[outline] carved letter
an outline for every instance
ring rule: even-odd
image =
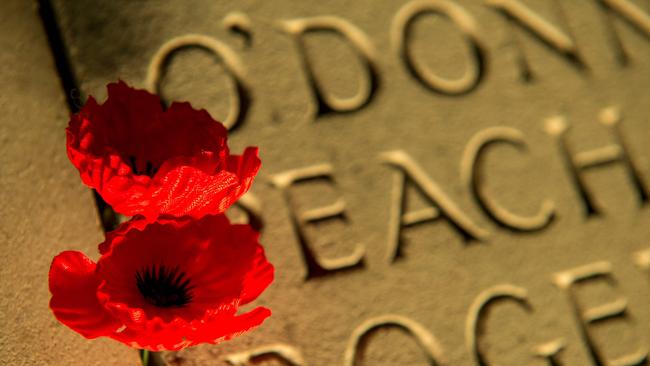
[[[646,249],[638,252],[635,254],[635,258],[634,258],[637,265],[649,275],[648,280],[650,280],[650,249]]]
[[[557,52],[580,70],[584,70],[586,66],[581,59],[574,37],[568,32],[564,32],[522,4],[517,0],[487,0],[486,4],[495,9],[505,16],[509,23],[518,25],[540,40],[551,49]],[[522,47],[518,42],[514,42],[518,45],[519,55],[519,62],[521,69],[522,78],[526,81],[533,79],[534,75],[531,69]],[[555,5],[561,18],[564,18],[561,7],[555,0]]]
[[[527,299],[527,291],[522,288],[507,284],[492,287],[484,291],[475,299],[470,308],[466,324],[465,334],[467,347],[474,357],[478,366],[487,366],[488,364],[485,358],[484,353],[480,348],[479,341],[485,318],[485,314],[490,306],[499,301],[511,300],[523,307],[528,311],[532,311]]]
[[[542,229],[549,225],[554,216],[554,205],[552,201],[546,200],[542,203],[540,210],[534,217],[523,217],[515,214],[505,209],[489,196],[485,190],[483,168],[484,154],[490,146],[502,143],[506,143],[514,146],[520,150],[526,150],[526,144],[520,131],[513,128],[503,127],[493,127],[481,131],[472,137],[465,150],[461,163],[461,176],[463,181],[472,193],[486,215],[500,225],[515,231],[533,231]]]
[[[556,340],[543,344],[539,346],[534,349],[534,356],[545,359],[548,363],[549,366],[562,366],[562,364],[558,358],[559,353],[565,348],[565,343],[563,339],[556,339]]]
[[[241,36],[246,47],[250,47],[252,44],[253,31],[252,30],[252,22],[250,18],[247,14],[240,12],[231,12],[226,15],[223,20],[223,26],[228,30],[234,34]]]
[[[236,353],[226,356],[226,361],[234,366],[249,366],[253,365],[252,361],[256,359],[263,359],[270,358],[280,360],[288,366],[305,366],[305,363],[299,350],[291,346],[283,344],[277,344],[261,347],[260,347],[250,351]]]
[[[405,317],[397,315],[384,315],[367,320],[354,330],[352,334],[344,355],[344,366],[355,366],[362,360],[362,356],[360,352],[360,345],[364,345],[364,340],[375,330],[386,327],[396,327],[404,331],[414,337],[419,346],[423,349],[428,359],[429,365],[444,365],[442,350],[435,337],[418,323]]]
[[[256,232],[261,232],[264,226],[264,222],[262,216],[262,210],[260,201],[253,193],[249,191],[236,202],[233,206],[237,207],[245,217],[237,216],[230,220],[234,223],[248,223]]]
[[[410,74],[424,86],[438,93],[449,95],[460,95],[468,93],[475,89],[484,77],[487,65],[487,52],[481,40],[478,25],[473,16],[460,6],[448,0],[414,0],[403,6],[395,16],[390,32],[392,45],[396,49],[398,56],[404,63]],[[472,56],[470,61],[470,65],[463,76],[458,79],[449,79],[441,77],[433,73],[414,60],[410,46],[410,40],[411,28],[417,19],[428,14],[439,14],[449,19],[460,31],[469,44]]]
[[[285,201],[289,207],[291,224],[299,242],[307,269],[306,279],[323,276],[333,272],[363,267],[365,250],[362,245],[357,245],[353,253],[348,256],[336,259],[318,258],[314,252],[304,229],[305,225],[332,219],[347,221],[347,217],[345,213],[345,201],[341,198],[330,205],[309,210],[298,214],[296,206],[289,191],[290,186],[294,184],[309,181],[322,180],[334,183],[331,164],[322,164],[304,168],[292,170],[274,175],[271,179],[271,183],[282,191]]]
[[[235,91],[230,103],[230,110],[227,117],[223,120],[226,127],[232,132],[241,125],[247,114],[251,100],[250,89],[245,80],[245,70],[242,62],[235,52],[227,45],[216,39],[204,35],[196,34],[189,34],[174,38],[163,44],[153,57],[148,67],[146,83],[147,88],[150,92],[160,95],[161,79],[164,78],[166,66],[169,62],[169,58],[174,54],[184,49],[195,47],[207,50],[211,52],[222,61],[226,72],[230,75],[234,83]]]
[[[554,278],[555,284],[566,292],[573,309],[580,333],[596,366],[610,365],[629,366],[637,366],[645,364],[648,359],[648,353],[647,346],[641,346],[635,353],[626,355],[614,360],[608,360],[597,346],[589,327],[595,323],[609,321],[615,318],[627,318],[627,300],[622,298],[609,303],[588,309],[584,309],[579,303],[574,289],[574,285],[590,281],[603,280],[613,283],[614,279],[611,273],[611,265],[607,262],[597,262],[556,274]]]
[[[319,17],[296,19],[282,22],[283,30],[295,39],[300,55],[300,59],[313,94],[317,104],[316,116],[332,113],[338,113],[353,112],[361,109],[370,103],[380,85],[380,80],[377,65],[377,52],[371,41],[358,27],[343,19],[332,16],[319,16]],[[321,32],[332,33],[345,39],[353,48],[362,62],[367,74],[366,82],[355,96],[348,98],[339,98],[324,91],[321,84],[316,76],[305,48],[304,35],[310,32]]]
[[[389,249],[388,260],[392,262],[402,256],[401,249],[401,232],[403,228],[435,220],[441,218],[449,222],[453,227],[466,241],[479,240],[484,240],[489,233],[476,225],[472,221],[442,190],[434,181],[430,179],[422,169],[404,151],[392,151],[381,154],[381,158],[384,162],[400,170],[394,176],[392,196],[391,219],[389,223],[388,245]],[[404,197],[407,182],[413,184],[420,194],[435,206],[413,212],[405,212],[406,204]]]
[[[549,134],[558,138],[559,145],[567,167],[575,186],[579,193],[587,216],[599,215],[602,211],[594,196],[589,192],[582,174],[583,170],[613,163],[621,163],[627,168],[629,177],[637,192],[641,207],[650,201],[650,194],[642,180],[640,171],[633,162],[631,153],[622,135],[619,124],[621,117],[618,109],[611,107],[601,111],[600,119],[603,124],[609,127],[618,144],[613,144],[597,149],[575,154],[571,150],[565,136],[568,126],[564,118],[559,116],[548,119],[546,123],[546,129]]]
[[[611,21],[611,15],[615,13],[625,20],[629,24],[646,37],[650,38],[650,16],[639,7],[628,0],[597,0],[606,13],[611,36],[611,41],[617,52],[617,57],[621,65],[627,65],[629,61],[629,57],[625,49],[613,23]]]

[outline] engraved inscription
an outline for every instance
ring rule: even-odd
[[[402,330],[411,336],[425,353],[429,364],[433,366],[446,364],[443,357],[442,349],[437,340],[428,330],[418,323],[408,318],[398,315],[389,314],[372,318],[365,321],[354,330],[351,336],[345,351],[343,365],[346,366],[354,366],[362,364],[363,357],[362,353],[365,342],[370,334],[382,328],[391,327],[396,327]]]
[[[525,150],[527,146],[524,140],[522,132],[514,128],[502,127],[492,127],[479,132],[471,138],[465,150],[461,163],[461,176],[464,183],[474,197],[485,214],[498,224],[506,228],[517,231],[533,231],[540,230],[548,226],[554,218],[554,203],[548,199],[544,200],[538,213],[531,217],[526,217],[515,214],[499,205],[488,193],[485,189],[484,180],[484,172],[482,168],[487,148],[500,144],[509,144],[520,150]]]
[[[540,16],[517,0],[487,0],[485,4],[499,11],[507,19],[509,24],[513,25],[515,24],[523,28],[550,48],[559,54],[579,70],[584,70],[586,67],[580,56],[577,45],[574,38],[569,31],[563,31]],[[534,79],[534,74],[531,68],[530,63],[522,46],[515,36],[518,53],[519,66],[521,70],[521,75],[523,80],[528,81]],[[557,10],[559,18],[564,19],[564,14],[558,2],[553,0],[553,4]],[[569,29],[565,25],[564,29]]]
[[[345,211],[345,201],[341,198],[327,206],[312,209],[299,213],[289,189],[292,185],[315,180],[322,180],[334,184],[333,169],[330,164],[321,164],[299,169],[292,170],[276,174],[271,177],[271,183],[277,188],[281,190],[285,201],[290,211],[290,220],[294,232],[298,240],[307,270],[306,279],[323,276],[338,271],[364,267],[364,259],[365,249],[361,244],[357,244],[354,250],[350,255],[338,258],[319,258],[312,248],[313,247],[304,229],[306,225],[333,219],[348,221]]]
[[[239,213],[240,215],[230,219],[234,223],[248,223],[256,232],[262,232],[264,225],[264,221],[262,215],[262,206],[259,198],[249,191],[237,201],[234,205]]]
[[[222,119],[225,126],[232,131],[240,127],[246,117],[252,99],[250,88],[245,78],[246,72],[243,63],[237,54],[226,44],[211,37],[199,34],[189,34],[171,39],[163,44],[154,55],[149,65],[146,80],[146,86],[149,91],[162,96],[160,88],[170,59],[174,54],[185,49],[197,47],[211,52],[222,61],[224,68],[231,78],[234,84],[234,91],[230,101],[229,111],[227,117]]]
[[[556,137],[567,168],[581,199],[587,217],[601,214],[603,211],[595,197],[589,190],[583,176],[584,170],[614,163],[621,163],[627,168],[628,176],[638,195],[639,202],[642,206],[650,202],[650,192],[642,180],[640,171],[632,159],[630,150],[623,137],[620,125],[621,116],[618,108],[610,107],[602,110],[600,114],[600,122],[609,128],[617,143],[605,146],[601,148],[574,154],[567,140],[566,136],[569,126],[564,117],[558,116],[550,118],[546,121],[546,129],[549,134]]]
[[[561,366],[564,364],[559,360],[559,355],[561,351],[565,349],[565,343],[563,339],[557,339],[550,342],[545,343],[534,348],[533,352],[535,356],[546,360],[548,366]]]
[[[252,44],[253,31],[252,30],[252,22],[250,18],[247,14],[239,12],[231,12],[224,17],[223,22],[223,26],[227,29],[234,34],[240,35],[243,39],[245,47],[250,47]]]
[[[342,18],[331,16],[319,16],[319,17],[295,19],[282,22],[282,29],[294,39],[297,44],[300,60],[307,78],[308,83],[317,104],[316,116],[332,113],[340,113],[357,111],[371,102],[380,85],[380,75],[377,64],[377,51],[367,35],[355,25]],[[341,98],[325,91],[315,73],[305,47],[305,35],[311,32],[324,32],[334,34],[339,36],[351,45],[361,61],[366,72],[366,81],[354,96],[347,98]]]
[[[578,298],[579,287],[594,281],[604,281],[611,286],[615,283],[609,262],[602,261],[558,273],[553,276],[554,282],[568,297],[580,335],[595,366],[646,366],[648,361],[648,351],[643,337],[636,333],[637,350],[614,359],[605,358],[603,349],[598,346],[592,329],[596,324],[620,320],[631,321],[627,306],[627,299],[623,298],[597,306],[585,307]],[[409,318],[394,314],[388,314],[368,319],[353,330],[345,349],[343,365],[348,366],[362,365],[364,361],[364,354],[374,332],[388,328],[398,328],[413,338],[431,365],[442,365],[447,364],[438,339],[419,323]],[[501,284],[489,288],[481,292],[473,301],[468,310],[465,325],[465,341],[467,349],[478,366],[491,365],[486,352],[481,345],[486,333],[488,317],[491,310],[498,305],[508,302],[516,305],[529,314],[534,312],[526,289],[512,284]],[[278,360],[288,365],[303,366],[305,363],[299,350],[289,345],[280,344],[256,348],[252,350],[226,356],[226,360],[232,365],[253,366],[254,361],[268,359]],[[542,359],[550,366],[564,366],[560,356],[567,347],[565,338],[558,337],[532,347],[531,357]],[[643,268],[650,268],[650,250],[644,250],[634,254],[637,263]]]
[[[650,3],[643,0],[400,0],[396,2],[300,2],[214,2],[198,0],[189,12],[176,12],[177,3],[148,11],[148,5],[101,5],[110,14],[153,22],[128,31],[101,56],[124,50],[108,63],[92,60],[70,71],[85,88],[96,88],[110,75],[131,78],[148,63],[146,87],[162,96],[197,72],[209,76],[196,83],[184,83],[191,94],[216,73],[227,82],[213,87],[222,92],[227,129],[238,132],[231,141],[233,146],[260,144],[268,174],[273,196],[244,195],[227,214],[236,222],[246,222],[264,235],[267,254],[277,259],[278,280],[260,302],[276,313],[262,329],[223,347],[205,346],[182,351],[174,363],[222,362],[235,366],[291,365],[337,365],[400,364],[392,361],[408,354],[400,346],[411,346],[420,363],[494,365],[502,357],[517,365],[649,365],[648,312],[643,308],[650,282],[650,247],[638,247],[650,209],[650,172],[647,168],[648,150],[643,120],[622,122],[620,109],[599,103],[627,103],[632,115],[644,117],[643,87],[650,69],[642,56],[650,53],[629,29],[650,39]],[[111,33],[97,28],[112,20],[107,15],[87,21],[68,20],[60,30],[71,42],[70,63],[79,63],[79,55],[91,56],[93,37]],[[595,257],[624,264],[636,293],[604,295],[599,290],[618,291],[610,262],[600,262],[554,274],[554,286],[547,277],[580,257]],[[560,111],[582,115],[595,105],[593,128],[571,133],[567,118],[560,116],[545,119],[546,134],[537,131],[540,120]],[[434,248],[425,257],[411,258],[407,239]],[[195,64],[207,69],[179,67],[187,55],[209,57]],[[619,215],[615,201],[619,192],[635,207]],[[519,163],[508,158],[527,159],[520,175],[498,173]],[[620,188],[599,176],[622,172]],[[451,31],[426,34],[420,31],[433,23]],[[605,132],[603,145],[578,145]],[[303,165],[312,156],[326,156],[325,164]],[[277,106],[258,105],[270,93]],[[559,203],[576,192],[572,205]],[[568,180],[567,187],[542,186]],[[58,16],[79,6],[66,4]],[[148,56],[144,65],[130,54]],[[351,175],[339,178],[335,165]],[[459,166],[461,187],[452,175]],[[624,68],[637,54],[639,64]],[[526,173],[544,174],[542,181]],[[157,16],[168,22],[154,25]],[[304,125],[304,118],[320,121]],[[180,35],[164,42],[167,34]]]
[[[429,178],[422,168],[403,151],[391,151],[382,154],[381,158],[383,162],[397,169],[394,175],[391,212],[390,217],[388,239],[388,259],[391,263],[402,256],[401,249],[402,242],[401,235],[403,229],[416,225],[440,219],[447,221],[466,241],[483,240],[490,234],[475,224],[443,191],[436,182]],[[404,212],[406,208],[405,191],[407,184],[412,184],[423,197],[432,204],[432,207],[410,212]]]
[[[628,354],[612,360],[606,357],[602,348],[598,346],[590,328],[592,324],[620,319],[626,320],[628,317],[627,300],[622,297],[614,301],[594,307],[588,308],[582,305],[578,299],[575,288],[583,283],[593,281],[606,281],[613,285],[614,279],[612,275],[611,264],[603,261],[590,264],[555,274],[554,281],[557,286],[565,291],[573,310],[583,340],[595,366],[609,365],[632,366],[645,365],[648,361],[648,352],[647,343],[642,339],[634,352]]]
[[[650,38],[650,16],[639,7],[629,0],[597,0],[606,13],[606,21],[611,34],[610,39],[617,55],[618,62],[623,65],[627,65],[630,59],[627,51],[623,45],[621,38],[616,29],[611,19],[613,15],[617,15],[646,37]]]
[[[478,366],[485,366],[489,365],[484,352],[480,346],[480,340],[482,336],[482,331],[485,327],[486,315],[490,307],[502,301],[512,301],[518,304],[528,311],[533,311],[528,301],[527,291],[523,288],[508,284],[502,284],[490,288],[479,294],[470,307],[466,323],[465,334],[467,347],[469,351],[473,356]]]
[[[294,347],[286,344],[275,344],[256,348],[250,351],[240,352],[226,356],[225,358],[228,363],[234,366],[251,366],[255,365],[254,361],[272,359],[280,361],[287,366],[304,366],[306,365],[300,351]]]
[[[449,0],[414,0],[403,6],[395,16],[390,30],[391,42],[396,51],[399,58],[404,64],[409,73],[421,84],[433,91],[448,95],[462,95],[470,92],[478,86],[485,75],[487,64],[487,51],[480,38],[480,33],[478,25],[473,16],[460,6]],[[450,79],[439,76],[429,70],[414,59],[410,44],[411,27],[417,19],[428,14],[435,14],[443,16],[450,20],[461,32],[463,36],[467,41],[470,51],[469,64],[463,76],[457,79]]]
[[[637,266],[639,267],[646,272],[647,272],[648,276],[648,280],[650,280],[650,249],[645,250],[641,251],[635,253],[634,259]]]

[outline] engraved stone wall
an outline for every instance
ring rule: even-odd
[[[48,272],[53,256],[64,250],[81,250],[96,258],[96,246],[103,238],[91,192],[81,185],[78,174],[68,161],[65,150],[65,128],[69,113],[65,104],[65,98],[36,5],[29,2],[10,0],[0,2],[0,84],[2,88],[0,95],[0,194],[2,205],[0,212],[0,237],[2,248],[0,259],[0,363],[7,365],[138,365],[138,358],[135,352],[108,340],[88,341],[58,323],[49,310]]]
[[[52,0],[74,81],[82,94],[105,98],[105,84],[118,78],[161,94],[165,100],[189,100],[231,127],[230,150],[238,152],[248,145],[260,146],[263,167],[249,196],[231,213],[259,227],[269,258],[277,267],[276,281],[256,303],[270,307],[275,314],[259,329],[224,345],[202,346],[163,356],[169,365],[647,365],[650,340],[649,222],[650,218],[650,132],[647,121],[650,74],[650,5],[642,0],[530,0],[268,1],[100,1],[92,4]]]

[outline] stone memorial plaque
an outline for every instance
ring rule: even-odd
[[[137,353],[107,339],[90,342],[61,325],[49,311],[48,271],[53,257],[63,250],[82,250],[96,258],[96,245],[103,237],[91,192],[79,184],[78,174],[68,161],[65,150],[65,128],[69,112],[65,104],[65,97],[36,4],[17,0],[0,1],[0,65],[0,77],[2,88],[0,95],[0,195],[2,202],[0,213],[0,237],[3,245],[0,260],[0,358],[2,365],[138,365]]]
[[[544,0],[254,1],[76,2],[52,1],[74,82],[84,96],[106,97],[105,84],[118,79],[160,94],[166,102],[186,99],[226,123],[231,132],[230,149],[237,154],[250,145],[260,146],[263,167],[249,195],[230,214],[259,228],[269,257],[276,267],[276,282],[254,303],[272,308],[273,315],[261,328],[225,344],[201,346],[162,355],[167,365],[647,365],[650,345],[650,3],[640,0]]]

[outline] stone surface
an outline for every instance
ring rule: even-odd
[[[338,365],[355,359],[366,365],[427,365],[426,351],[450,365],[480,364],[529,365],[565,364],[570,365],[605,364],[618,357],[646,351],[650,340],[650,286],[644,254],[649,250],[650,207],[630,179],[632,172],[622,163],[602,164],[580,174],[601,207],[600,213],[588,215],[558,138],[563,122],[552,117],[562,116],[571,127],[565,137],[572,154],[613,146],[575,159],[583,161],[621,156],[621,142],[598,118],[613,119],[617,107],[623,119],[619,126],[638,178],[647,187],[650,183],[650,134],[647,121],[650,74],[650,43],[643,33],[649,24],[644,1],[609,1],[615,11],[625,10],[641,19],[637,30],[598,1],[389,1],[176,1],[154,2],[106,1],[87,3],[56,0],[56,11],[81,91],[104,99],[105,84],[120,78],[136,86],[157,89],[166,100],[188,100],[225,121],[234,84],[223,66],[224,60],[249,92],[250,107],[244,121],[232,132],[231,149],[237,153],[249,144],[260,146],[264,166],[252,191],[259,203],[264,224],[262,239],[277,270],[276,283],[255,303],[272,308],[274,315],[262,328],[226,344],[198,347],[165,356],[169,365],[247,364],[240,352],[276,352],[276,356],[254,357],[251,364],[279,364],[277,352],[298,365]],[[402,258],[391,262],[395,218],[399,216],[399,170],[387,164],[385,152],[404,151],[434,183],[424,184],[440,206],[473,223],[476,240],[467,242],[447,220],[425,223],[403,230]],[[302,25],[285,21],[322,16],[311,20],[325,27],[341,26],[349,32],[347,39],[330,31],[307,33],[304,44],[317,81],[329,96],[348,97],[367,87],[366,66],[356,55],[370,53],[380,83],[371,100],[354,112],[319,115],[298,42],[286,33]],[[291,217],[292,210],[302,212],[344,199],[347,222],[335,219],[306,224],[306,242],[321,258],[349,258],[356,248],[364,248],[364,266],[311,279]],[[444,84],[445,90],[434,91],[416,76],[423,70],[454,80],[478,64],[466,39],[479,38],[485,68],[477,88],[464,90],[462,82]],[[575,316],[616,300],[625,299],[627,319],[613,318],[583,327]],[[280,188],[288,170],[310,167],[334,177],[298,183],[289,190],[294,202],[289,205]],[[538,213],[545,199],[552,203],[555,216],[549,225],[529,232],[514,215],[528,219]],[[485,174],[477,187],[507,212],[481,203],[462,175],[478,164]],[[414,18],[406,43],[409,54],[399,53],[399,27],[418,6],[430,6],[436,11]],[[512,142],[491,144],[480,162],[474,164],[467,152],[478,146],[475,139],[492,134]],[[406,190],[407,213],[430,206],[416,189]],[[575,269],[594,277],[575,286],[574,298],[562,287]],[[473,327],[473,313],[491,295],[499,297],[478,318],[479,328]],[[521,21],[511,23],[493,6],[504,5]],[[155,56],[171,45],[185,45],[166,60]],[[552,353],[562,344],[555,362],[536,354]],[[367,329],[374,329],[356,348],[356,338]],[[427,347],[422,348],[404,328],[416,333]],[[518,296],[528,302],[529,309],[512,299]],[[530,21],[532,31],[524,31],[519,24]],[[572,298],[579,302],[583,312],[575,312]],[[156,84],[146,76],[164,75]],[[225,49],[231,50],[216,57],[211,51]],[[626,51],[627,63],[622,62],[621,44]],[[409,73],[406,57],[415,59]],[[425,216],[406,215],[406,222]],[[389,154],[394,163],[404,155]],[[513,142],[523,138],[525,149]]]
[[[65,129],[69,113],[65,104],[65,98],[35,3],[18,0],[0,2],[0,84],[2,88],[0,95],[0,194],[2,205],[0,212],[0,236],[2,244],[0,263],[0,363],[7,365],[138,365],[137,352],[108,340],[87,340],[56,321],[49,309],[48,272],[52,257],[64,250],[82,250],[92,258],[97,258],[96,244],[103,238],[91,192],[83,186],[76,171],[67,159],[65,151]]]

